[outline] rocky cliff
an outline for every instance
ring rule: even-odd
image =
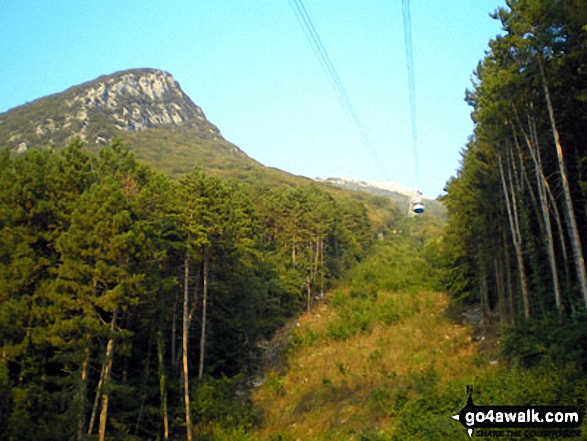
[[[22,152],[32,147],[41,148],[53,145],[61,146],[77,136],[88,145],[100,145],[108,142],[114,137],[124,133],[164,127],[173,130],[179,128],[195,129],[193,134],[202,139],[223,140],[219,130],[207,120],[201,108],[194,104],[171,74],[160,70],[150,69],[132,69],[100,77],[95,80],[70,88],[64,92],[46,97],[13,109],[0,115],[0,146],[8,145],[13,151]]]

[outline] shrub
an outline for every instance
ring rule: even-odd
[[[293,350],[310,346],[316,343],[320,340],[320,335],[308,327],[304,326],[302,327],[293,329],[290,334],[291,337],[289,349]]]
[[[225,377],[217,379],[210,377],[206,377],[199,382],[195,387],[194,400],[194,408],[200,421],[207,423],[214,421],[223,427],[229,428],[242,427],[250,427],[257,421],[259,416],[257,411],[249,400],[238,397],[237,390],[242,389],[244,379],[242,375],[238,375],[229,379]]]

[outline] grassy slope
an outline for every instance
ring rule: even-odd
[[[398,422],[396,415],[401,404],[416,397],[418,388],[433,382],[442,383],[477,375],[480,369],[475,362],[477,352],[467,329],[450,321],[445,314],[448,302],[446,296],[427,287],[425,263],[407,241],[396,239],[380,246],[375,255],[353,272],[350,285],[335,291],[319,309],[300,318],[298,327],[292,337],[294,350],[289,354],[289,372],[282,378],[269,373],[269,380],[255,395],[255,402],[265,411],[265,421],[258,433],[263,439],[279,434],[285,439],[348,439],[366,437],[377,438],[392,434]],[[451,420],[446,418],[446,426],[450,428]]]
[[[531,370],[508,366],[499,356],[499,345],[473,341],[471,330],[450,319],[447,314],[449,302],[445,294],[432,290],[431,269],[422,257],[426,246],[412,238],[397,237],[381,244],[373,255],[354,270],[343,286],[331,293],[324,304],[299,318],[299,326],[293,331],[286,375],[269,372],[265,384],[254,393],[254,402],[262,409],[263,419],[259,427],[242,439],[296,440],[396,440],[467,440],[468,436],[462,426],[449,417],[462,409],[466,401],[466,385],[473,385],[476,405],[504,405],[575,404],[577,399],[587,395],[587,382],[577,378],[577,373],[572,366],[546,365]]]
[[[369,332],[357,334],[347,338],[332,338],[336,333],[332,324],[337,322],[336,314],[328,304],[301,318],[302,333],[319,336],[316,342],[298,349],[290,356],[288,373],[282,380],[270,375],[269,382],[255,395],[255,400],[265,411],[265,421],[258,433],[263,437],[279,434],[288,439],[348,439],[363,436],[392,434],[397,421],[394,417],[400,401],[416,395],[416,389],[437,378],[444,382],[461,378],[465,372],[469,377],[479,370],[473,361],[476,352],[466,329],[452,323],[440,313],[446,306],[446,297],[437,293],[428,291],[419,293],[417,303],[414,296],[407,293],[385,293],[373,304],[376,309],[385,310],[390,303],[415,312],[393,324],[377,323]],[[452,425],[447,417],[446,426]],[[455,406],[454,413],[461,409]]]
[[[198,131],[194,129],[183,129],[169,130],[165,128],[155,128],[143,131],[123,134],[123,140],[131,149],[139,159],[170,176],[181,177],[196,167],[220,177],[237,179],[244,182],[268,185],[283,184],[292,185],[310,181],[309,179],[298,177],[274,168],[266,167],[251,158],[227,141],[220,139],[209,139],[201,138]]]

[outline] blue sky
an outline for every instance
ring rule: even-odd
[[[412,140],[401,0],[303,0],[370,141],[369,146],[337,96],[295,16],[289,0],[173,0],[114,1],[110,0],[0,0],[0,112],[106,74],[135,67],[152,67],[169,71],[229,141],[263,164],[308,177],[340,176],[364,180],[397,182],[413,188],[416,174]],[[478,61],[483,58],[489,40],[502,31],[499,24],[488,16],[505,0],[411,0],[420,187],[426,197],[436,197],[459,166],[460,154],[473,128],[468,107],[463,99]]]

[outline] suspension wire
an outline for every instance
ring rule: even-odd
[[[353,121],[358,132],[362,139],[364,144],[368,149],[372,155],[375,162],[385,175],[386,171],[383,167],[382,162],[363,125],[341,80],[316,29],[305,5],[303,0],[289,0],[289,3],[313,50],[315,54],[318,58],[342,106],[347,112]]]
[[[419,192],[420,183],[419,170],[418,133],[417,135],[417,118],[415,92],[414,70],[413,51],[411,27],[411,19],[410,4],[409,0],[402,0],[402,7],[404,34],[405,51],[407,68],[409,96],[411,124],[412,128],[412,147],[414,158],[414,173],[416,188],[416,192]]]

